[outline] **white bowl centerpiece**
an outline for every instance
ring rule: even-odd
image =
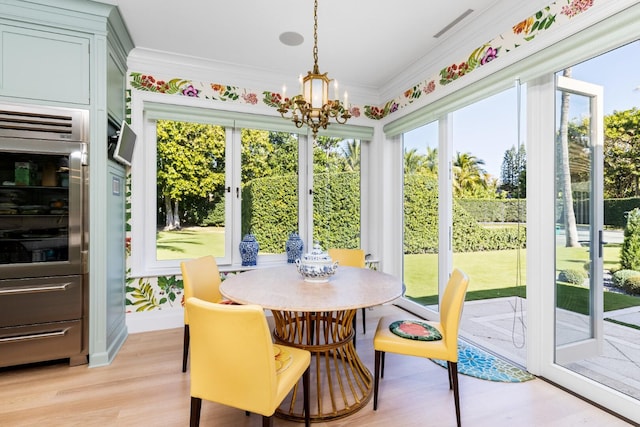
[[[338,262],[334,263],[329,255],[323,251],[318,242],[314,242],[313,248],[311,252],[305,254],[300,258],[296,260],[297,269],[303,278],[304,281],[315,283],[319,283],[328,282],[330,276],[334,274],[338,266]]]

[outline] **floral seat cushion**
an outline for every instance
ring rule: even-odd
[[[414,340],[425,341],[430,341],[441,340],[442,336],[436,328],[424,322],[417,320],[400,320],[392,323],[388,326],[391,332],[400,337]]]

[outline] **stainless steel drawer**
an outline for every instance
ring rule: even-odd
[[[82,275],[61,276],[25,279],[18,279],[0,280],[0,327],[4,327],[80,319],[83,313]]]
[[[0,367],[74,357],[81,353],[82,333],[82,321],[61,322],[6,328],[0,328]]]

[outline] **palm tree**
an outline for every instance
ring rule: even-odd
[[[352,140],[347,142],[346,146],[342,147],[341,148],[344,158],[345,163],[344,167],[346,171],[356,171],[360,170],[360,156],[361,152],[360,147],[360,142],[356,140]]]
[[[438,148],[427,147],[427,152],[423,162],[423,166],[430,172],[437,175],[438,167]]]
[[[479,187],[485,190],[488,186],[487,179],[488,177],[486,172],[481,166],[486,163],[482,160],[468,153],[463,153],[457,152],[453,162],[454,182],[454,191],[457,196],[465,194],[474,193],[474,190]]]
[[[561,170],[560,178],[561,182],[563,207],[565,227],[566,232],[565,237],[565,243],[566,247],[579,247],[578,235],[575,214],[573,204],[573,194],[571,186],[571,171],[569,159],[569,145],[568,128],[569,104],[570,94],[563,90],[561,97],[560,129],[559,130]],[[572,68],[563,69],[563,77],[571,77]]]
[[[413,174],[417,173],[423,161],[423,159],[421,155],[417,153],[417,149],[413,148],[407,151],[405,147],[404,160],[404,170],[405,174]]]

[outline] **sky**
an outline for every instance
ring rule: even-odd
[[[454,143],[453,152],[470,153],[485,162],[484,169],[495,178],[500,178],[500,171],[505,151],[512,147],[518,147],[517,116],[517,93],[515,87],[457,111],[453,115],[453,137]],[[604,107],[606,115],[640,106],[640,40],[574,66],[572,78],[604,86]],[[417,148],[419,154],[426,154],[426,146],[437,147],[437,125],[430,124],[406,133],[404,140],[406,149]],[[522,89],[522,115],[525,116],[526,90]],[[520,131],[522,142],[526,135],[526,129],[523,125]],[[511,122],[514,126],[503,126]]]

